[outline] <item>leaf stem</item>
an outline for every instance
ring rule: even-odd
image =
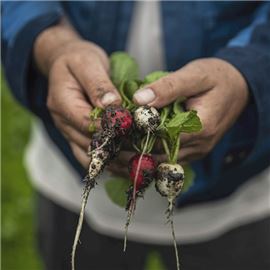
[[[167,106],[162,109],[160,117],[161,117],[161,122],[158,128],[159,129],[160,129],[164,128],[164,124],[169,114],[170,110],[171,109]]]
[[[172,154],[173,152],[172,156],[173,155],[171,160],[173,164],[176,164],[178,159],[178,155],[180,147],[180,132],[178,135],[177,133],[176,142],[174,145],[174,149],[172,149]]]
[[[169,148],[167,142],[164,138],[161,139],[163,146],[163,147],[169,161],[171,161],[171,156]]]
[[[151,153],[152,150],[156,140],[156,136],[153,134],[151,134],[149,140],[148,146],[146,152],[147,153]]]

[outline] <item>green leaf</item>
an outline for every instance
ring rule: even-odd
[[[131,102],[133,98],[133,96],[137,90],[138,90],[140,85],[138,81],[132,80],[130,80],[125,82],[125,93],[127,97]]]
[[[107,194],[111,200],[113,202],[117,205],[122,208],[125,208],[127,201],[126,191],[127,191],[131,183],[128,179],[120,177],[116,177],[106,181],[105,185],[105,189],[107,193]]]
[[[185,178],[184,180],[184,184],[182,190],[183,192],[187,192],[192,185],[194,184],[195,174],[195,173],[191,166],[187,164],[183,166]]]
[[[155,71],[149,74],[144,78],[143,83],[144,85],[149,84],[169,74],[169,72],[159,71]]]
[[[112,81],[117,88],[118,88],[123,81],[134,80],[138,80],[139,78],[139,72],[138,65],[134,59],[126,53],[124,52],[114,52],[110,57],[110,65],[111,77]]]
[[[175,102],[174,100],[173,107],[173,113],[176,115],[183,112],[184,111],[182,105],[181,107],[181,103],[182,103],[184,99],[182,98],[178,98]]]
[[[126,95],[125,91],[125,87],[126,87],[125,81],[124,81],[120,83],[118,88],[119,90],[119,92],[122,98],[122,105],[124,108],[128,108],[131,104],[132,103]]]
[[[91,111],[89,116],[91,121],[90,120],[90,124],[88,128],[88,129],[90,133],[94,133],[96,131],[95,120],[100,117],[103,111],[103,109],[98,107],[96,107]]]
[[[176,114],[170,121],[166,123],[166,127],[170,137],[172,138],[174,137],[181,132],[189,133],[196,132],[200,131],[202,129],[202,125],[200,119],[197,115],[197,111],[192,110],[192,111],[185,112]]]

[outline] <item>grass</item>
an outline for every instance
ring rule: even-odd
[[[1,199],[2,205],[2,218],[1,222],[2,228],[1,238],[2,246],[2,252],[1,270],[37,270],[42,269],[41,264],[36,247],[36,239],[34,231],[34,207],[35,203],[33,190],[29,182],[24,168],[22,164],[23,154],[24,149],[29,137],[30,125],[30,117],[28,113],[14,101],[6,85],[2,74],[1,77],[1,98],[2,104],[1,113],[2,128],[1,126],[2,162],[1,178],[2,180]]]

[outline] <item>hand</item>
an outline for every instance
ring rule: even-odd
[[[134,102],[140,105],[147,104],[159,108],[164,106],[172,102],[179,97],[186,97],[185,106],[187,110],[196,110],[202,122],[203,128],[202,132],[191,134],[184,134],[181,137],[181,150],[179,154],[179,161],[184,162],[200,159],[209,153],[224,134],[233,124],[237,119],[247,104],[249,95],[248,91],[248,87],[245,80],[239,71],[230,64],[220,59],[213,58],[196,60],[191,62],[182,68],[168,75],[138,91],[134,96]]]
[[[88,128],[90,123],[89,114],[93,106],[102,107],[112,104],[121,104],[121,98],[108,76],[109,64],[107,54],[101,48],[90,42],[82,40],[70,26],[66,22],[62,22],[58,25],[50,28],[41,33],[35,42],[34,51],[35,59],[39,68],[44,75],[48,76],[49,86],[47,101],[48,108],[56,125],[68,141],[75,156],[84,167],[88,167],[89,159],[86,154],[90,142]]]

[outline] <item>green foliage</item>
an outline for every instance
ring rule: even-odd
[[[2,205],[2,233],[1,237],[2,243],[2,269],[9,270],[33,270],[42,269],[40,260],[36,248],[36,240],[34,237],[34,232],[33,215],[35,203],[33,195],[33,190],[28,181],[26,173],[22,163],[24,149],[29,137],[30,123],[30,118],[28,113],[15,103],[9,92],[3,78],[1,84],[2,111],[1,119],[2,123],[1,135],[2,149],[2,170],[1,174],[2,180],[2,195],[1,199]]]
[[[145,269],[146,270],[166,270],[166,268],[161,256],[157,251],[151,251],[147,256],[146,260]]]
[[[100,118],[103,111],[103,109],[98,107],[95,107],[90,113],[89,117],[90,117],[91,122],[89,126],[89,128],[88,128],[90,133],[94,133],[96,130],[95,120],[99,118],[99,116]]]
[[[191,133],[200,131],[202,129],[202,125],[196,111],[192,110],[193,111],[184,112],[180,112],[177,114],[165,124],[165,126],[168,132],[168,134],[170,138],[174,138],[175,136],[181,132],[187,133]]]
[[[144,85],[149,84],[169,74],[169,72],[161,71],[155,71],[149,74],[144,78],[143,83]]]
[[[138,66],[135,60],[126,53],[124,52],[114,52],[110,57],[110,65],[111,77],[112,81],[117,88],[119,88],[122,82],[132,80],[138,80],[139,78],[139,71]]]
[[[126,191],[127,191],[131,183],[128,179],[120,177],[116,177],[109,180],[105,183],[105,189],[107,193],[107,194],[112,201],[113,202],[117,205],[122,208],[125,208],[127,201]]]

